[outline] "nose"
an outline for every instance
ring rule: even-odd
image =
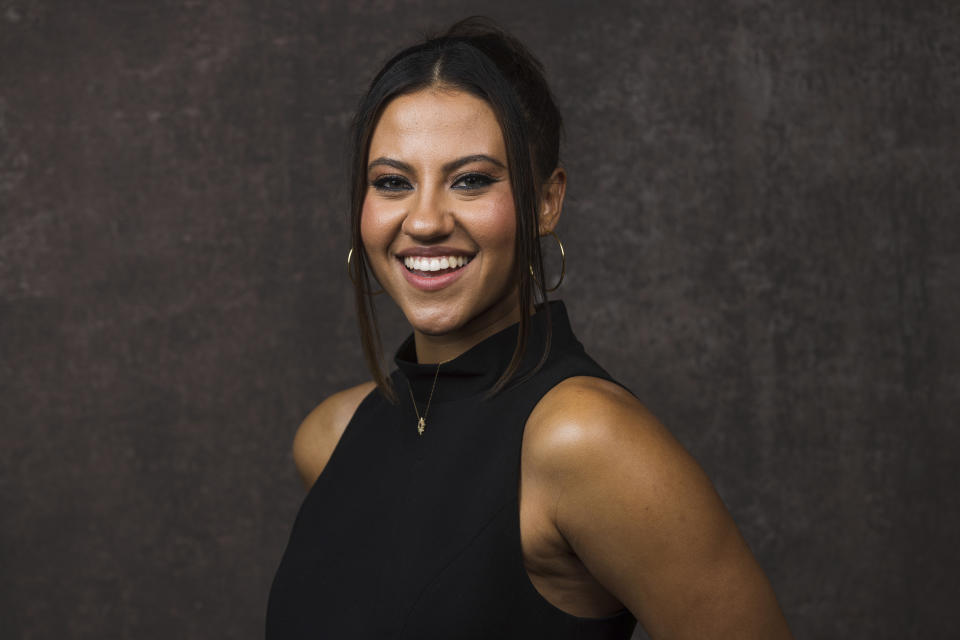
[[[441,196],[421,191],[408,201],[410,205],[402,224],[402,231],[418,241],[428,241],[448,236],[453,232],[455,224],[453,213],[445,205],[445,201]]]

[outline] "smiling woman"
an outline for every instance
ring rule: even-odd
[[[308,491],[272,586],[267,617],[267,638],[629,638],[638,619],[653,638],[790,638],[771,588],[706,476],[688,454],[636,398],[587,355],[573,333],[563,303],[547,301],[539,239],[554,233],[563,205],[567,177],[558,160],[560,118],[539,65],[523,45],[488,22],[469,18],[438,37],[400,52],[378,73],[361,103],[354,125],[351,267],[363,346],[373,380],[329,396],[303,422],[294,441],[294,459]],[[384,374],[373,308],[370,272],[405,315],[413,331],[394,356],[395,370]]]
[[[423,89],[394,99],[382,113],[370,144],[369,187],[360,218],[362,241],[375,276],[401,309],[416,333],[418,361],[439,362],[458,355],[481,339],[519,321],[514,262],[516,227],[516,215],[507,167],[507,153],[496,117],[486,101],[464,92],[440,87]]]

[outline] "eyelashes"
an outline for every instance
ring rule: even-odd
[[[452,189],[460,191],[476,191],[484,189],[502,180],[481,172],[470,172],[456,177],[451,185]],[[400,193],[414,189],[412,185],[406,177],[399,175],[384,175],[370,182],[370,186],[379,191],[386,193]]]
[[[391,192],[399,192],[413,189],[407,179],[401,176],[389,175],[387,176],[381,176],[369,184],[378,191]]]
[[[481,172],[471,172],[458,177],[453,183],[452,188],[462,190],[472,190],[485,188],[499,181],[499,180]]]

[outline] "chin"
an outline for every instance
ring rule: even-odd
[[[404,313],[410,325],[417,331],[425,335],[438,336],[446,334],[456,330],[460,327],[462,323],[459,313],[442,309],[438,309],[430,311],[426,311],[421,308],[411,313]]]

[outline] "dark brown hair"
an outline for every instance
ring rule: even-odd
[[[520,310],[530,309],[533,304],[547,301],[539,239],[538,213],[546,182],[558,165],[562,121],[539,62],[522,43],[486,18],[472,17],[455,23],[443,34],[400,51],[383,66],[361,100],[352,125],[352,155],[351,226],[353,257],[350,267],[354,283],[356,309],[366,363],[376,383],[388,398],[396,399],[389,377],[381,369],[382,344],[374,310],[370,298],[371,285],[360,230],[360,217],[367,189],[367,169],[369,145],[379,117],[391,99],[435,86],[465,91],[486,101],[495,113],[505,142],[508,169],[516,213],[515,270]],[[531,317],[524,311],[520,315],[518,339],[511,361],[488,395],[498,393],[517,372],[527,347]],[[549,352],[551,332],[548,325],[545,349],[537,368],[543,364]]]

